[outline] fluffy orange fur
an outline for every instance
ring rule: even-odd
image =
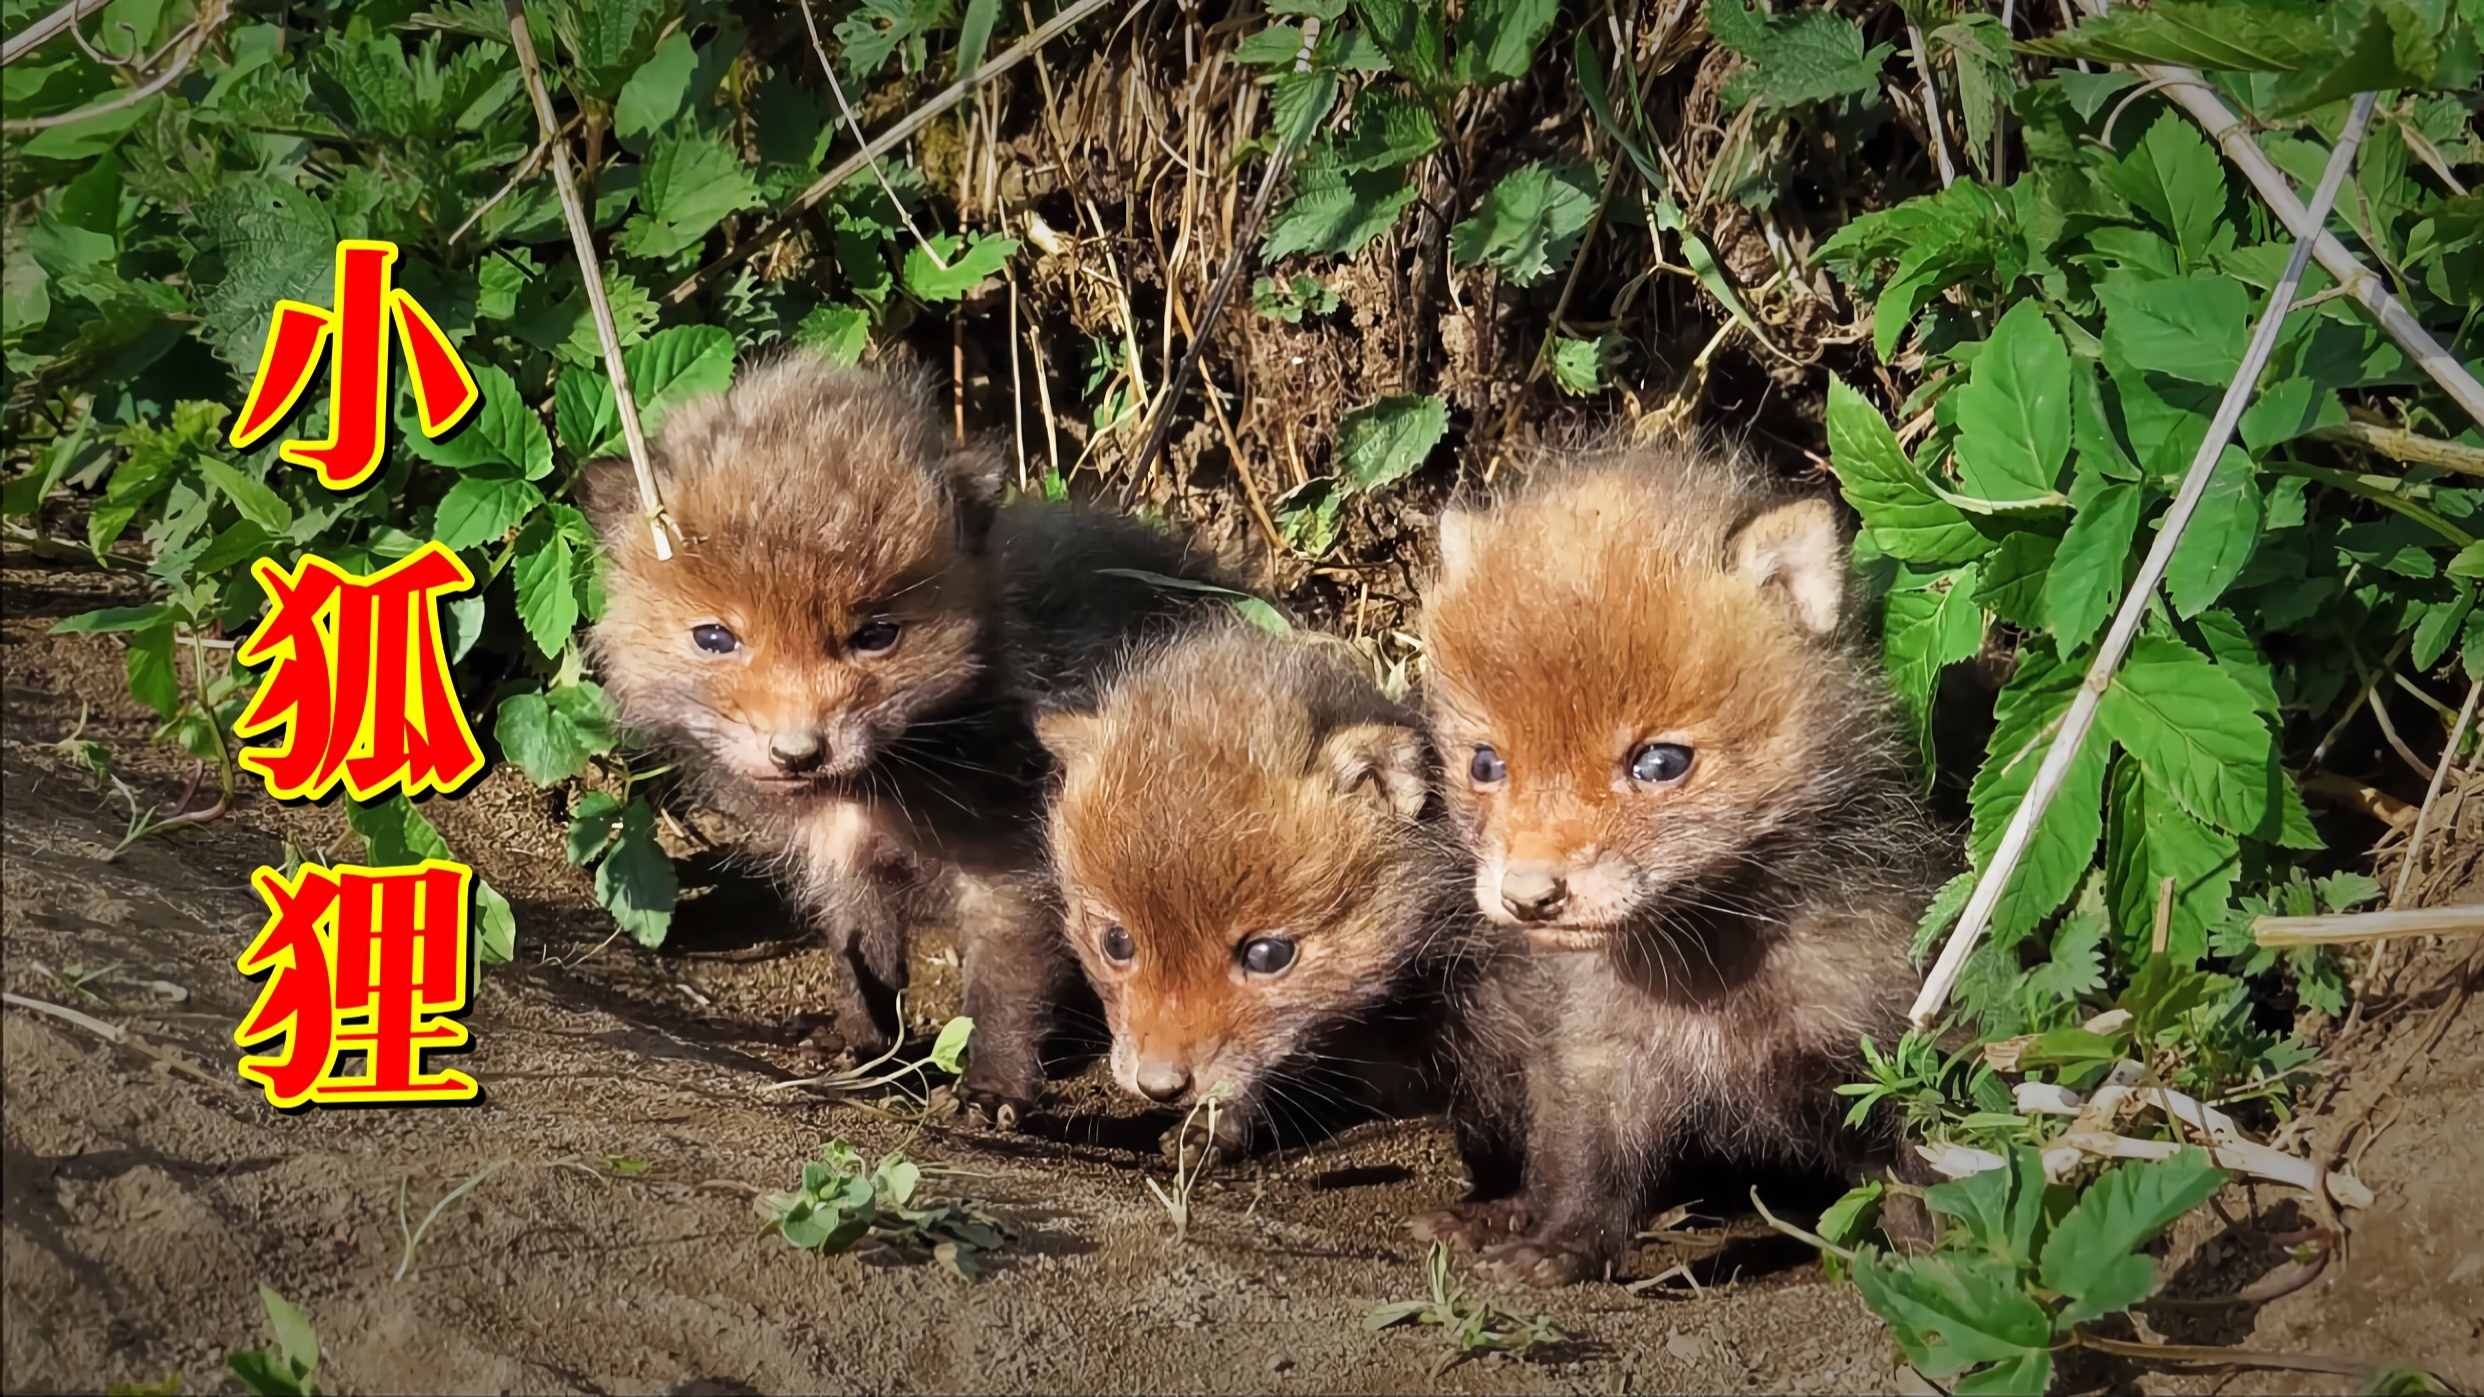
[[[1263,1113],[1266,1094],[1313,1047],[1397,994],[1421,954],[1445,948],[1442,896],[1451,865],[1425,819],[1430,762],[1418,716],[1381,695],[1341,646],[1275,638],[1238,625],[1207,630],[1139,659],[1104,694],[1094,713],[1047,718],[1040,730],[1063,772],[1049,820],[1051,851],[1067,904],[1072,945],[1106,1009],[1114,1077],[1131,1093],[1183,1105],[1215,1092],[1237,1124]],[[1244,952],[1258,938],[1280,938],[1291,954],[1278,974],[1255,973]],[[1117,959],[1106,937],[1127,937]]]
[[[1429,1224],[1441,1236],[1488,1247],[1485,1268],[1505,1277],[1552,1284],[1597,1274],[1626,1249],[1640,1204],[1691,1139],[1730,1155],[1850,1159],[1871,1142],[1839,1134],[1833,1086],[1851,1073],[1859,1034],[1891,1031],[1913,981],[1907,950],[1914,915],[1936,881],[1933,833],[1912,802],[1877,674],[1848,644],[1849,586],[1835,515],[1822,501],[1777,498],[1736,465],[1683,450],[1593,456],[1550,470],[1494,508],[1452,510],[1442,523],[1443,570],[1425,600],[1431,714],[1452,818],[1475,857],[1473,895],[1480,911],[1507,931],[1467,1005],[1458,1125],[1478,1187],[1474,1206]]]

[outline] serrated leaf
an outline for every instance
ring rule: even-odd
[[[1561,390],[1576,396],[1590,396],[1605,390],[1605,369],[1620,349],[1619,336],[1608,333],[1591,340],[1582,340],[1561,336],[1555,338],[1546,363]]]
[[[2117,1163],[2086,1188],[2070,1211],[2055,1225],[2044,1247],[2039,1279],[2070,1302],[2056,1320],[2062,1327],[2126,1309],[2149,1295],[2154,1287],[2154,1263],[2139,1251],[2179,1217],[2210,1199],[2227,1178],[2204,1149],[2189,1146],[2166,1160]]]
[[[2104,341],[2121,360],[2135,367],[2197,383],[2223,386],[2237,374],[2248,332],[2249,294],[2244,286],[2223,274],[2204,272],[2181,278],[2147,280],[2121,275],[2109,276],[2096,290],[2106,312]]]
[[[1894,49],[1886,44],[1866,50],[1862,31],[1852,22],[1828,11],[1804,10],[1778,16],[1757,12],[1739,0],[1710,0],[1706,7],[1709,29],[1720,44],[1750,60],[1752,65],[1735,79],[1735,96],[1779,108],[1877,92],[1881,64]]]
[[[2113,910],[2115,945],[2127,963],[2146,961],[2151,949],[2156,913],[2164,880],[2171,878],[2175,884],[2165,958],[2178,967],[2194,964],[2207,947],[2209,929],[2225,916],[2232,887],[2241,872],[2238,841],[2194,819],[2145,768],[2126,757],[2115,764],[2110,784],[2110,816],[2107,845],[2107,894]]]
[[[515,475],[487,469],[471,472],[459,478],[442,499],[435,515],[433,536],[441,544],[455,551],[503,538],[545,500],[538,487]]]
[[[170,719],[182,706],[182,694],[174,650],[176,635],[173,621],[165,619],[136,630],[129,635],[125,657],[126,680],[131,695],[155,710],[162,717]]]
[[[2308,65],[2297,79],[2280,84],[2281,99],[2274,105],[2273,115],[2296,115],[2370,91],[2408,89],[2421,90],[2433,86],[2441,52],[2434,33],[2439,18],[2428,20],[2406,5],[2381,0],[2366,6],[2351,43],[2341,52],[2331,47],[2332,62]]]
[[[1857,510],[1875,543],[1889,556],[1920,564],[1953,563],[1975,558],[1993,546],[1960,509],[1940,498],[1901,448],[1886,420],[1860,393],[1833,376],[1825,424],[1833,467],[1846,500]]]
[[[622,87],[612,113],[614,135],[624,148],[634,153],[645,153],[653,136],[672,122],[686,100],[697,65],[697,56],[687,31],[676,29],[632,75]]]
[[[1449,241],[1452,260],[1463,266],[1491,265],[1515,286],[1531,286],[1566,265],[1594,214],[1604,174],[1603,164],[1531,162],[1505,177],[1485,198],[1475,215],[1451,228]]]
[[[1413,472],[1443,437],[1448,424],[1445,401],[1433,395],[1393,395],[1346,413],[1338,423],[1336,453],[1339,479],[1349,489],[1360,492],[1374,491]]]
[[[1334,476],[1317,476],[1284,492],[1270,503],[1280,535],[1288,546],[1307,557],[1320,557],[1334,544],[1345,495]]]
[[[1968,382],[1954,393],[1959,434],[1957,453],[1962,489],[1969,495],[1998,503],[2052,497],[2068,452],[2071,430],[2069,353],[2035,299],[2018,301],[2001,319],[1975,359]]]
[[[1888,1324],[1906,1358],[1927,1376],[1940,1378],[1979,1363],[2018,1363],[2047,1353],[2053,1335],[2049,1318],[2022,1287],[2015,1269],[1989,1257],[1943,1254],[1913,1259],[1867,1250],[1858,1256],[1854,1278],[1865,1303]]]
[[[1990,860],[2008,823],[2023,800],[2082,678],[2079,671],[2032,645],[2022,649],[2018,667],[1995,701],[1995,726],[1969,792],[1972,815],[1970,849],[1979,868]],[[2068,899],[2089,867],[2103,830],[2103,796],[2109,744],[2093,731],[2084,740],[2033,833],[2008,886],[1992,914],[1992,934],[1999,945],[2015,944]]]
[[[2145,497],[2141,488],[2088,473],[2082,467],[2070,493],[2076,511],[2055,554],[2054,563],[2043,584],[2041,603],[2046,622],[2064,653],[2082,648],[2119,602],[2127,582],[2126,572]]]
[[[2250,692],[2206,657],[2177,640],[2141,634],[2108,686],[2098,710],[2098,723],[2196,818],[2234,835],[2257,832],[2272,810],[2269,775],[2274,740],[2254,709]]]
[[[641,169],[638,190],[639,213],[632,215],[615,244],[627,256],[669,259],[698,245],[726,216],[761,203],[758,186],[737,155],[720,138],[679,122],[658,135]]]
[[[1883,623],[1883,655],[1895,696],[1921,751],[1930,757],[1930,703],[1943,667],[1972,656],[1980,648],[1983,635],[1983,614],[1972,598],[1976,588],[1976,565],[1972,563],[1939,572],[1905,571],[1888,596]]]
[[[659,432],[669,412],[691,399],[724,391],[731,383],[735,360],[734,336],[719,326],[689,325],[663,329],[623,354],[632,392],[639,405],[642,431],[651,437]]]
[[[2125,159],[2101,167],[2105,182],[2151,216],[2172,236],[2186,270],[2210,270],[2214,254],[2233,239],[2231,224],[2220,227],[2227,197],[2221,161],[2185,115],[2169,107],[2151,126]]]
[[[2174,0],[2141,9],[2122,7],[2086,17],[2069,33],[2023,43],[2025,49],[2059,58],[2082,58],[2123,64],[2158,63],[2247,72],[2289,72],[2336,57],[2336,42],[2307,6],[2284,3],[2185,3]]]
[[[597,867],[595,885],[598,900],[640,945],[659,946],[667,935],[678,892],[677,878],[671,863],[654,841],[654,815],[644,798],[633,798],[624,810],[611,847]]]
[[[562,444],[574,460],[582,462],[616,455],[626,447],[609,378],[602,369],[573,366],[563,366],[555,387],[555,424]]]
[[[1292,63],[1301,50],[1302,37],[1299,25],[1270,24],[1245,36],[1236,46],[1231,56],[1235,62],[1251,66],[1262,67]]]
[[[1311,139],[1333,110],[1339,93],[1339,79],[1333,70],[1313,69],[1305,71],[1287,71],[1277,75],[1272,85],[1270,103],[1273,133],[1285,147],[1298,149]]]
[[[1416,198],[1418,192],[1399,169],[1347,171],[1334,144],[1324,139],[1311,143],[1293,166],[1292,191],[1285,204],[1270,217],[1262,247],[1262,258],[1271,263],[1294,253],[1352,254],[1388,230],[1402,209]]]
[[[551,439],[539,416],[526,404],[509,373],[495,366],[483,365],[472,371],[482,400],[462,425],[443,439],[425,438],[407,410],[399,415],[399,424],[409,448],[419,457],[434,464],[460,470],[496,465],[516,468],[528,481],[542,478],[552,471]]]
[[[1365,88],[1356,97],[1348,132],[1333,143],[1340,169],[1350,172],[1397,170],[1437,149],[1442,140],[1430,109],[1384,88]]]
[[[2165,573],[2165,586],[2178,614],[2189,619],[2216,603],[2245,567],[2257,545],[2261,529],[2262,501],[2251,458],[2239,449],[2228,444],[2212,467],[2212,474],[2185,531],[2176,546]]]
[[[493,731],[506,756],[520,765],[538,786],[549,786],[583,772],[590,758],[611,750],[615,742],[610,709],[601,687],[588,680],[544,692],[520,693],[502,701]]]
[[[819,306],[807,313],[795,332],[796,341],[819,353],[830,363],[840,367],[850,367],[859,363],[869,342],[870,315],[859,307],[830,304]]]
[[[948,265],[945,269],[934,263],[921,244],[909,249],[902,265],[907,292],[927,302],[955,301],[1001,269],[1021,245],[1013,239],[988,237],[977,233],[962,243],[957,234],[936,234],[927,240]]]
[[[1925,1188],[1923,1202],[1930,1211],[1953,1219],[1974,1245],[2014,1270],[2032,1269],[2037,1259],[2037,1234],[2043,1222],[2046,1177],[2037,1151],[2021,1145],[2007,1154],[2005,1166]]]
[[[513,572],[521,621],[539,651],[549,658],[559,658],[580,617],[575,585],[575,560],[570,540],[551,526],[547,515],[541,515],[521,533]]]
[[[1976,601],[1995,615],[2028,630],[2042,629],[2041,595],[2044,581],[2052,566],[2059,540],[2036,531],[2022,531],[2005,535],[1981,565]]]
[[[1461,82],[1487,86],[1524,77],[1559,12],[1559,0],[1469,0],[1456,26],[1456,73]]]

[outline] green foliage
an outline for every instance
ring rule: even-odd
[[[1520,1312],[1468,1293],[1455,1273],[1447,1245],[1434,1242],[1425,1261],[1430,1298],[1388,1303],[1376,1307],[1364,1317],[1364,1329],[1376,1331],[1406,1324],[1436,1327],[1452,1349],[1434,1369],[1434,1377],[1460,1362],[1489,1352],[1522,1355],[1568,1342],[1570,1336],[1545,1316]]]
[[[313,1381],[321,1353],[310,1319],[264,1283],[257,1289],[277,1343],[272,1350],[244,1350],[228,1355],[227,1368],[237,1383],[254,1397],[310,1397],[318,1391]]]
[[[1284,284],[1265,276],[1256,279],[1252,289],[1252,305],[1262,316],[1298,325],[1307,317],[1315,318],[1333,313],[1341,303],[1337,293],[1324,286],[1318,279],[1307,274],[1298,274]]]
[[[477,734],[540,784],[626,770],[600,689],[584,679],[574,635],[601,607],[595,533],[578,504],[585,467],[624,454],[625,436],[550,173],[528,158],[540,135],[499,10],[456,4],[233,14],[180,82],[119,112],[78,119],[127,89],[64,35],[10,66],[10,116],[67,122],[7,138],[11,205],[0,311],[11,446],[3,507],[13,529],[82,507],[87,547],[147,575],[155,601],[73,620],[69,630],[122,635],[131,690],[164,718],[162,736],[223,767],[234,747],[229,729],[257,680],[192,643],[248,633],[266,603],[250,564],[311,553],[366,573],[435,538],[460,554],[479,586],[444,609],[456,681]],[[679,403],[726,386],[737,363],[789,340],[851,364],[870,342],[994,278],[1018,245],[973,229],[932,230],[917,244],[891,195],[866,173],[816,204],[821,243],[806,276],[744,277],[684,302],[658,297],[814,180],[841,126],[807,43],[755,56],[734,13],[712,0],[556,0],[529,8],[557,118],[566,122],[642,427],[652,434]],[[450,334],[484,395],[468,421],[438,442],[421,436],[406,394],[389,399],[387,459],[364,486],[334,493],[275,455],[282,437],[316,439],[327,429],[326,393],[316,382],[295,418],[249,451],[233,450],[225,433],[255,369],[275,300],[331,301],[335,245],[342,238],[390,239],[402,250],[392,275]],[[949,55],[969,68],[1016,12],[973,0],[874,0],[841,16],[835,46],[855,102],[872,73],[919,73]],[[647,798],[633,796],[595,864],[600,895],[638,938],[661,939],[674,895]],[[348,811],[380,848],[451,854],[419,813]],[[477,916],[489,959],[506,959],[515,933],[507,901],[478,885]],[[162,49],[172,33],[152,9],[94,41]],[[919,171],[888,156],[880,168],[910,212],[929,197]],[[1403,112],[1374,128],[1421,134]]]
[[[2176,1218],[2212,1195],[2225,1179],[2202,1149],[2188,1148],[2163,1161],[2111,1165],[2083,1193],[2048,1185],[2035,1149],[2021,1147],[2006,1153],[2002,1166],[1929,1188],[1923,1201],[1940,1219],[1938,1249],[1929,1256],[1911,1257],[1865,1245],[1854,1252],[1853,1274],[1865,1301],[1886,1321],[1907,1359],[1934,1380],[1975,1369],[1955,1385],[1962,1392],[2042,1394],[2051,1380],[2053,1348],[2078,1324],[2130,1308],[2155,1292],[2155,1262],[2142,1250]]]
[[[1014,1239],[1015,1231],[972,1200],[927,1200],[917,1196],[926,1171],[899,1152],[890,1152],[874,1167],[851,1145],[839,1138],[824,1146],[818,1159],[805,1165],[796,1190],[763,1196],[757,1206],[771,1229],[796,1248],[824,1253],[844,1252],[868,1245],[906,1261],[932,1260],[964,1280],[981,1274],[982,1256]]]

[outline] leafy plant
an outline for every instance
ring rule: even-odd
[[[1387,1303],[1374,1308],[1364,1318],[1364,1329],[1376,1331],[1406,1324],[1437,1328],[1452,1349],[1432,1371],[1435,1378],[1454,1365],[1485,1353],[1507,1353],[1520,1356],[1568,1342],[1571,1337],[1545,1316],[1518,1312],[1467,1292],[1445,1244],[1433,1243],[1425,1262],[1430,1298]]]
[[[804,1166],[801,1183],[794,1192],[770,1194],[758,1200],[759,1211],[769,1219],[768,1226],[795,1247],[825,1253],[845,1252],[869,1244],[908,1261],[932,1260],[965,1280],[980,1274],[982,1254],[1001,1247],[1014,1237],[1014,1231],[974,1201],[917,1199],[925,1171],[900,1153],[890,1152],[874,1167],[849,1143],[838,1138],[824,1147],[818,1160]]]
[[[257,1290],[277,1343],[273,1350],[245,1350],[228,1355],[226,1366],[236,1381],[255,1397],[312,1397],[317,1391],[314,1380],[319,1360],[319,1345],[309,1318],[269,1287],[262,1283]]]

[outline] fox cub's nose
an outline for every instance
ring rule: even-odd
[[[1137,1085],[1150,1099],[1167,1103],[1177,1100],[1189,1088],[1190,1078],[1188,1071],[1176,1063],[1162,1061],[1139,1063],[1134,1074]]]
[[[1545,920],[1556,915],[1566,899],[1567,889],[1563,878],[1543,868],[1513,867],[1504,872],[1499,886],[1502,903],[1511,915],[1523,921]]]
[[[780,770],[789,774],[799,774],[813,770],[821,764],[825,754],[825,745],[822,735],[816,730],[797,730],[776,733],[770,740],[769,757]]]

